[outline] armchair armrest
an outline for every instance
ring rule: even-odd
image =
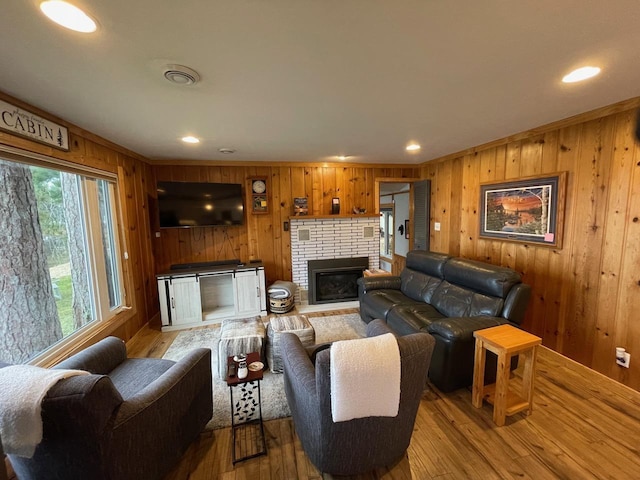
[[[386,334],[388,333],[392,333],[397,336],[395,332],[381,319],[375,319],[367,324],[366,331],[366,337],[373,337]]]
[[[508,320],[501,317],[485,316],[477,316],[475,317],[458,317],[446,318],[433,322],[428,326],[427,330],[430,334],[439,336],[448,341],[466,341],[473,340],[473,331],[511,323]]]
[[[305,346],[305,350],[310,359],[313,364],[315,364],[315,360],[318,353],[322,351],[331,347],[332,343],[333,342],[328,342],[326,343],[316,344],[312,346],[306,347]]]
[[[390,289],[401,290],[401,278],[398,276],[380,276],[378,277],[362,277],[357,280],[357,282],[360,288],[359,288],[362,293],[366,293],[367,291],[379,289]]]
[[[285,377],[289,376],[289,382],[296,391],[300,388],[305,390],[305,396],[316,396],[316,387],[315,366],[310,357],[307,351],[303,346],[299,338],[295,334],[284,332],[280,335],[281,345],[281,349],[283,360],[286,366],[284,372]],[[315,354],[325,350],[331,344],[322,344]]]
[[[99,342],[68,358],[52,368],[75,369],[84,370],[94,374],[107,375],[121,363],[126,359],[126,347],[123,341],[116,337],[107,337]]]
[[[114,427],[115,428],[137,416],[141,416],[149,409],[155,410],[172,403],[179,405],[181,400],[192,398],[192,392],[200,390],[208,385],[209,391],[212,391],[211,356],[211,350],[207,348],[199,348],[191,351],[165,372],[144,388],[123,402],[117,414]]]
[[[114,412],[123,401],[121,396],[108,376],[100,375],[82,375],[72,377],[59,381],[49,390],[42,403],[43,419],[51,437],[68,439],[77,438],[83,431],[88,439],[109,429]]]

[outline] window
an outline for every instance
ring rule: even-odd
[[[84,328],[110,318],[123,306],[124,286],[117,221],[116,178],[75,172],[64,171],[60,165],[41,163],[31,165],[2,158],[0,152],[0,181],[3,187],[0,193],[0,267],[3,283],[0,295],[0,361],[11,363],[25,363],[53,345]]]
[[[384,257],[391,258],[393,257],[394,245],[393,241],[394,219],[394,208],[393,204],[384,204],[380,206],[380,255]]]

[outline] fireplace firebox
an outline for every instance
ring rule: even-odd
[[[317,304],[357,300],[358,294],[357,279],[363,276],[363,271],[369,267],[369,261],[368,257],[313,260],[308,261],[308,281],[309,291],[308,300],[309,304]]]

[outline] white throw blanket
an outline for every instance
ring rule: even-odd
[[[36,446],[42,441],[43,429],[41,414],[41,402],[50,388],[61,379],[73,376],[89,374],[85,371],[75,370],[51,370],[29,365],[14,365],[0,369],[0,435],[5,453],[30,458],[34,455]]]
[[[330,354],[330,361],[332,417],[334,422],[348,421],[352,419],[373,416],[396,417],[399,410],[401,372],[400,353],[395,336],[390,333],[379,336],[354,340],[339,341],[332,344]]]
[[[289,297],[294,295],[297,288],[297,286],[295,283],[286,281],[278,280],[271,285],[267,290],[270,297],[276,299],[280,299]]]

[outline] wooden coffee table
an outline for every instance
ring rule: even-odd
[[[259,456],[267,453],[261,406],[261,399],[260,382],[263,377],[263,370],[255,371],[248,370],[248,376],[241,380],[237,376],[237,370],[234,377],[229,377],[227,368],[226,382],[230,390],[232,430],[232,446],[233,464],[245,460]],[[260,355],[257,351],[247,354],[247,365],[260,361]],[[228,356],[227,365],[234,363],[233,356]],[[234,390],[238,391],[234,401]]]
[[[509,325],[502,325],[473,332],[476,339],[472,402],[474,407],[481,408],[484,399],[494,406],[493,420],[496,425],[501,426],[505,425],[505,417],[526,410],[527,416],[532,412],[536,354],[537,348],[541,343],[541,338]],[[511,358],[515,355],[520,355],[525,360],[522,382],[522,397],[513,392],[509,392],[509,381]],[[484,385],[485,362],[487,349],[498,356],[496,383],[491,385]]]

